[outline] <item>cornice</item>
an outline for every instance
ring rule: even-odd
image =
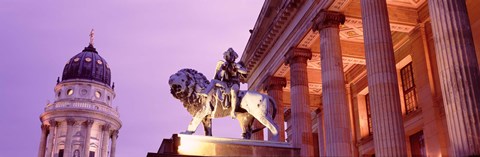
[[[261,79],[268,73],[275,73],[279,67],[283,66],[285,60],[284,56],[288,50],[292,47],[298,47],[298,44],[303,38],[310,29],[311,25],[310,21],[315,17],[316,13],[322,9],[329,2],[323,1],[306,1],[298,10],[295,17],[289,23],[284,31],[280,36],[276,42],[271,48],[268,53],[266,53],[264,58],[256,65],[255,69],[248,72],[251,74],[248,80],[249,88],[251,90],[261,90]]]
[[[117,118],[116,116],[97,111],[91,110],[83,110],[85,109],[79,110],[80,109],[75,110],[61,109],[57,109],[55,110],[51,110],[43,112],[40,116],[40,120],[45,123],[44,121],[48,121],[51,127],[52,123],[55,127],[59,123],[57,122],[66,120],[68,118],[80,119],[97,121],[108,122],[116,125],[115,126],[121,129],[122,123],[118,116]],[[71,115],[75,115],[76,116],[71,116]]]
[[[299,7],[304,4],[305,0],[289,0],[285,2],[284,6],[275,18],[267,33],[261,37],[260,43],[257,45],[249,45],[245,50],[244,54],[248,54],[245,58],[242,57],[242,61],[247,64],[245,65],[249,71],[253,71],[261,60],[264,58],[267,53],[275,43],[275,42],[283,32],[284,30],[296,13]],[[248,79],[252,76],[249,75],[247,79]],[[251,53],[249,55],[247,52]],[[259,28],[254,28],[257,29]]]

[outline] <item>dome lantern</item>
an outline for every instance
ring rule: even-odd
[[[62,77],[62,81],[76,79],[84,79],[91,80],[106,84],[106,85],[110,86],[111,80],[111,72],[108,64],[105,59],[101,57],[96,49],[93,45],[94,35],[94,30],[92,29],[90,36],[90,42],[88,46],[84,48],[84,50],[71,58],[66,64],[63,71]]]

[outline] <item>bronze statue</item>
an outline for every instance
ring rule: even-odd
[[[211,92],[213,87],[217,87],[217,91],[216,96],[217,102],[222,103],[225,108],[232,108],[230,115],[233,118],[235,118],[235,111],[237,106],[239,105],[237,99],[237,94],[239,90],[240,86],[240,80],[246,77],[247,71],[244,67],[242,63],[237,63],[234,61],[238,58],[238,54],[231,48],[224,52],[223,56],[226,61],[219,61],[216,67],[215,76],[213,80],[211,80],[211,84],[206,88],[205,93],[199,93],[206,96]]]
[[[212,136],[211,123],[212,118],[216,118],[225,117],[231,115],[231,112],[235,112],[236,118],[240,123],[243,132],[241,136],[245,139],[250,139],[252,133],[253,133],[262,129],[253,130],[252,125],[255,119],[266,127],[276,136],[278,135],[277,126],[273,120],[276,113],[276,105],[273,99],[267,95],[262,94],[254,91],[245,91],[239,90],[235,97],[238,100],[239,104],[234,110],[233,107],[227,108],[219,105],[218,94],[223,92],[212,92],[228,86],[228,82],[221,82],[226,79],[220,77],[220,80],[214,81],[212,82],[208,81],[204,75],[192,69],[183,69],[170,76],[169,82],[171,93],[175,98],[179,99],[187,110],[193,117],[193,118],[184,134],[193,134],[196,130],[201,121],[204,127],[206,136]],[[206,92],[207,86],[215,89],[209,92]]]

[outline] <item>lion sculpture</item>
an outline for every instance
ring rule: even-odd
[[[169,77],[169,82],[171,93],[175,98],[180,100],[183,104],[183,105],[192,116],[193,118],[188,126],[187,130],[182,134],[193,134],[196,130],[201,121],[203,124],[206,136],[212,136],[212,118],[229,117],[231,108],[225,108],[214,101],[218,100],[214,98],[214,92],[207,93],[207,96],[201,94],[210,83],[203,74],[191,69],[182,69]],[[241,136],[245,139],[250,139],[251,134],[264,128],[260,128],[253,130],[252,125],[255,119],[269,129],[274,136],[274,138],[278,138],[278,128],[273,119],[275,118],[276,110],[276,104],[270,96],[252,91],[244,91],[240,90],[238,94],[239,105],[236,108],[236,118],[239,122],[243,132]]]

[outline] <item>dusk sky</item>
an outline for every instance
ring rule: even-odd
[[[100,55],[105,58],[112,70],[112,80],[115,84],[116,97],[113,102],[114,106],[118,106],[123,125],[120,130],[117,146],[117,157],[131,157],[146,156],[147,152],[156,152],[164,138],[170,138],[172,134],[185,130],[191,118],[180,102],[170,95],[168,81],[170,75],[183,68],[194,68],[212,79],[217,61],[223,59],[221,54],[231,46],[241,56],[250,35],[248,30],[253,28],[263,3],[261,0],[151,0],[102,0],[62,1],[44,0],[40,1],[12,0],[0,0],[0,144],[0,157],[30,157],[37,156],[41,133],[39,117],[48,101],[53,102],[57,77],[61,76],[65,62],[88,46],[90,29],[95,28],[95,46]],[[227,117],[213,121],[213,136],[241,138],[241,130],[237,121]],[[203,134],[202,125],[196,134]],[[242,88],[247,88],[245,83]]]

